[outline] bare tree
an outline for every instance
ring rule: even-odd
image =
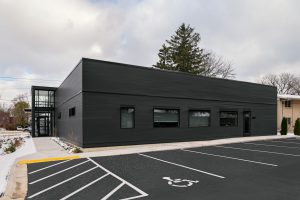
[[[213,53],[210,53],[210,58],[209,56],[207,64],[208,63],[205,67],[205,69],[202,74],[202,75],[212,77],[216,77],[220,78],[231,79],[235,78],[235,75],[234,70],[230,62],[227,61]]]
[[[28,95],[22,94],[14,98],[13,102],[14,102],[12,109],[12,113],[15,119],[16,124],[19,125],[23,126],[28,125],[28,119],[29,121],[28,113],[26,113],[24,109],[29,108],[29,104],[27,96]]]
[[[259,82],[263,84],[268,85],[276,86],[278,94],[284,94],[299,95],[300,93],[300,77],[298,77],[290,73],[282,73],[278,75],[274,74],[270,74],[263,76]]]
[[[3,111],[7,111],[7,108],[4,102],[1,101],[1,94],[0,97],[0,111],[5,112]]]

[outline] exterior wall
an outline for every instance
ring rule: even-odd
[[[84,102],[90,102],[83,105],[84,113],[84,146],[88,147],[118,145],[148,143],[176,141],[184,141],[204,139],[211,139],[231,137],[239,137],[243,136],[243,111],[251,111],[252,115],[256,119],[252,119],[252,135],[271,135],[276,133],[276,105],[270,105],[248,104],[232,102],[226,102],[199,100],[153,97],[111,94],[88,93],[84,93]],[[180,109],[180,127],[176,128],[153,128],[153,107],[176,108]],[[211,122],[210,127],[188,128],[188,111],[191,109],[203,109],[211,111]],[[120,129],[120,105],[133,105],[135,108],[135,128],[131,129]],[[238,111],[238,127],[219,127],[219,111],[223,110]]]
[[[121,64],[87,59],[83,59],[83,66],[82,70],[83,76],[83,133],[83,146],[88,147],[133,144],[150,143],[174,141],[183,141],[204,139],[234,137],[243,135],[243,111],[251,111],[252,115],[252,120],[251,131],[252,135],[267,135],[276,134],[276,104],[277,92],[275,87],[265,86],[257,84],[196,76],[184,73],[179,73],[169,72]],[[180,127],[176,128],[153,128],[153,107],[180,108]],[[211,110],[211,127],[188,128],[188,109],[200,109],[202,108]],[[135,107],[135,129],[120,129],[120,105],[131,105]],[[234,111],[238,111],[238,127],[219,127],[219,111],[223,110]]]
[[[82,124],[82,98],[83,100],[82,93],[82,63],[80,62],[63,82],[59,87],[56,92],[56,132],[58,136],[65,140],[69,142],[77,145],[82,146],[83,129]],[[75,116],[69,117],[69,108],[76,107],[76,112]],[[59,113],[61,113],[61,117],[62,118],[58,119]]]
[[[293,132],[295,122],[299,117],[300,119],[300,100],[290,100],[291,102],[291,107],[285,107],[283,103],[284,99],[278,99],[277,102],[277,114],[278,112],[277,119],[277,130],[280,131],[281,127],[281,122],[283,117],[290,118],[291,118],[291,124],[288,125],[288,132]]]

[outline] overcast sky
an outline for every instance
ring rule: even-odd
[[[162,44],[173,34],[180,24],[184,22],[191,25],[202,36],[201,47],[212,51],[230,61],[235,69],[236,79],[255,82],[263,75],[270,73],[290,72],[296,74],[300,74],[300,1],[294,0],[170,0],[102,0],[28,0],[24,1],[12,0],[0,0],[0,77],[14,77],[30,79],[43,79],[56,81],[4,80],[0,78],[0,99],[10,100],[18,94],[23,93],[30,95],[30,85],[58,86],[79,61],[83,57],[119,62],[150,67],[158,60],[157,53]]]

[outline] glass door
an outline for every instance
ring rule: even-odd
[[[39,138],[41,136],[49,136],[49,120],[47,116],[39,116],[37,122],[37,130]]]

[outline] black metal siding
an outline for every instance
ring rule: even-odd
[[[243,135],[243,111],[250,110],[252,113],[252,135],[267,135],[276,134],[276,88],[257,84],[196,76],[183,73],[168,72],[121,64],[87,59],[83,59],[83,135],[83,146],[87,147],[134,144],[164,142],[233,137]],[[153,128],[153,107],[159,107],[176,108],[180,108],[180,128]],[[199,128],[188,128],[188,109],[211,109],[211,126]],[[120,105],[134,105],[136,110],[135,113],[135,129],[120,129]],[[239,114],[238,127],[219,127],[219,110],[237,110]]]
[[[59,116],[59,113],[61,113],[61,119],[56,118],[56,127],[57,135],[63,139],[67,140],[67,141],[75,144],[81,146],[83,145],[82,140],[83,129],[82,124],[82,99],[83,101],[82,92],[82,62],[80,62],[69,75],[59,87],[56,92],[56,116]],[[77,108],[76,109],[76,115],[69,118],[69,109],[73,107]]]

